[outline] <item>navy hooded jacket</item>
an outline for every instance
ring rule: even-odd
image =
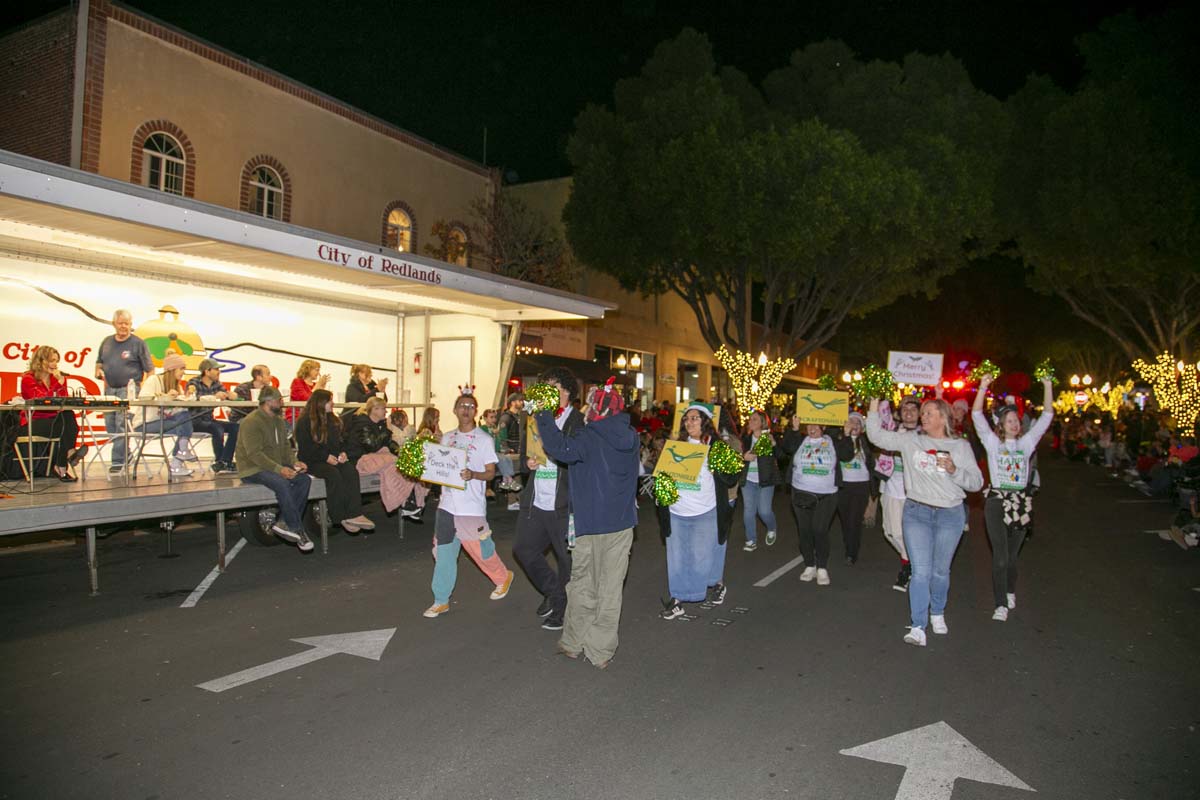
[[[545,452],[553,459],[568,466],[570,471],[569,489],[576,536],[611,533],[633,528],[637,521],[636,495],[639,469],[639,441],[637,433],[630,425],[628,414],[624,413],[591,422],[571,435],[566,435],[557,428],[552,411],[541,411],[534,416]]]

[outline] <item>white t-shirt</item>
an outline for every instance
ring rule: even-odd
[[[553,512],[555,509],[557,488],[558,466],[553,460],[548,458],[548,463],[537,467],[534,473],[534,492],[533,505],[540,510]],[[568,409],[555,419],[555,423],[559,430],[562,430],[572,410]]]
[[[489,464],[496,464],[498,460],[492,436],[477,426],[471,431],[466,433],[456,430],[443,434],[441,441],[442,446],[455,447],[468,450],[467,468],[476,472],[484,472]],[[485,481],[471,480],[466,483],[466,489],[462,490],[443,486],[439,508],[457,516],[486,517]]]
[[[1028,431],[1015,441],[1009,440],[1002,442],[988,424],[982,412],[973,412],[973,417],[980,440],[986,450],[991,486],[995,489],[1006,491],[1020,491],[1025,489],[1030,481],[1030,461],[1040,439],[1050,427],[1053,417],[1053,409],[1047,408]]]
[[[746,481],[752,483],[759,484],[758,458],[747,463],[747,470]],[[764,434],[760,433],[759,435],[752,437],[750,451],[752,451],[754,446]]]
[[[695,517],[710,511],[716,507],[716,498],[713,476],[707,464],[708,458],[704,457],[699,474],[699,479],[697,483],[678,482],[679,499],[669,507],[672,515],[683,517]],[[699,440],[689,438],[688,441],[693,444],[702,444]]]
[[[815,494],[832,494],[837,491],[836,474],[838,463],[832,439],[826,435],[816,439],[806,437],[797,450],[793,459],[792,482],[793,488]]]
[[[840,466],[844,483],[858,483],[869,482],[870,478],[870,474],[867,467],[865,455],[859,452],[856,447],[855,454],[851,460],[846,462],[840,462]]]

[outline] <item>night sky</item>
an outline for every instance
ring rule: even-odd
[[[977,86],[1002,98],[1019,87],[1030,73],[1041,72],[1069,88],[1082,77],[1073,39],[1131,3],[1109,0],[957,2],[953,0],[900,0],[746,3],[633,0],[611,3],[469,3],[456,0],[428,3],[333,0],[318,3],[232,0],[137,0],[129,5],[370,112],[472,159],[484,160],[484,127],[487,131],[486,163],[504,168],[507,179],[525,181],[564,175],[569,170],[563,152],[576,115],[587,102],[610,103],[615,81],[638,72],[656,44],[690,25],[710,36],[718,62],[742,68],[756,82],[805,44],[829,38],[841,38],[864,57],[897,60],[910,51],[949,52],[963,61]],[[63,6],[61,0],[8,3],[0,13],[2,29]],[[1169,0],[1137,2],[1138,14],[1156,13],[1173,4]]]

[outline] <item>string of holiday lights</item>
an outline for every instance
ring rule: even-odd
[[[728,375],[734,392],[742,423],[754,409],[766,407],[771,400],[773,392],[784,376],[796,368],[796,363],[792,358],[769,359],[764,352],[756,358],[748,352],[730,350],[723,344],[714,355]]]
[[[1125,405],[1127,395],[1133,391],[1134,383],[1131,379],[1123,383],[1111,386],[1107,383],[1099,389],[1085,389],[1089,399],[1085,407],[1094,408],[1102,414],[1108,414],[1115,420],[1118,416],[1120,411]]]
[[[1139,358],[1132,365],[1145,381],[1150,384],[1159,407],[1170,413],[1176,426],[1190,428],[1200,414],[1200,384],[1197,380],[1197,366],[1174,360],[1169,352],[1161,352],[1151,364]]]

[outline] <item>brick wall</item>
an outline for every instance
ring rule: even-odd
[[[75,19],[71,8],[67,8],[53,15],[36,20],[0,39],[0,148],[64,165],[70,165]]]

